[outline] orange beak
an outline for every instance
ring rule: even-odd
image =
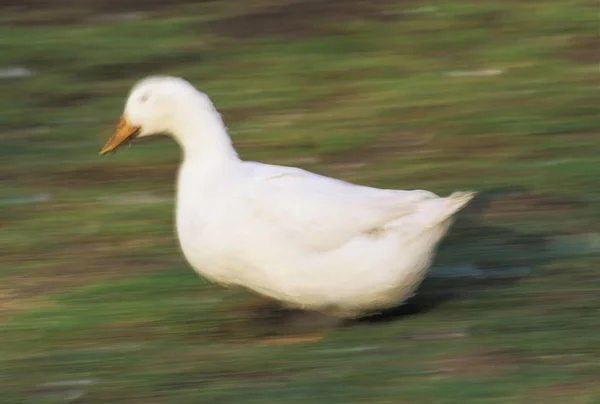
[[[125,117],[121,116],[118,122],[115,132],[108,140],[102,148],[99,155],[104,155],[120,146],[123,142],[133,137],[138,134],[140,130],[140,126],[131,126]]]

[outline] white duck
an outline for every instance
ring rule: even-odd
[[[243,161],[238,157],[219,114],[208,97],[179,77],[150,77],[139,82],[132,90],[116,131],[101,150],[104,155],[129,139],[163,133],[172,136],[183,149],[183,160],[178,175],[176,225],[182,251],[192,267],[206,278],[223,285],[239,285],[297,307],[314,310],[342,317],[351,317],[397,305],[411,296],[425,275],[438,243],[447,231],[454,214],[473,198],[472,192],[457,192],[444,199],[424,190],[407,191],[379,189],[355,185],[295,168]]]

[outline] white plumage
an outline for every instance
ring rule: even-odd
[[[129,126],[138,128],[138,137],[167,132],[182,146],[184,156],[178,176],[176,226],[183,253],[193,268],[205,277],[221,284],[242,286],[292,305],[347,317],[394,306],[411,296],[425,274],[439,242],[451,224],[452,216],[473,197],[471,192],[457,192],[444,199],[424,190],[407,191],[379,189],[355,185],[295,168],[243,161],[238,158],[220,116],[207,96],[182,79],[170,77],[152,77],[139,82],[131,92],[123,116]]]

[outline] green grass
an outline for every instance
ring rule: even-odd
[[[0,173],[0,255],[0,394],[6,403],[60,403],[82,390],[84,403],[475,403],[598,403],[600,293],[598,246],[600,156],[597,5],[581,0],[507,3],[439,0],[432,3],[390,1],[387,6],[367,7],[356,1],[321,9],[286,6],[277,10],[251,2],[203,2],[146,10],[143,18],[126,22],[90,23],[90,9],[12,11],[3,15],[0,30],[1,66],[27,66],[38,74],[30,78],[0,80]],[[423,300],[437,302],[428,310],[387,322],[363,323],[332,329],[322,341],[280,345],[260,342],[265,338],[291,333],[287,323],[257,317],[250,294],[214,286],[193,273],[180,254],[173,230],[173,186],[179,151],[172,141],[142,142],[105,159],[96,155],[120,112],[131,84],[148,74],[181,74],[209,94],[224,117],[243,158],[297,166],[364,184],[447,193],[457,189],[476,189],[488,195],[486,208],[461,219],[439,253],[438,266],[472,264],[487,270],[528,266],[530,274],[513,282],[432,279],[423,286]],[[93,379],[86,387],[47,387],[43,383]],[[501,75],[456,77],[455,73],[496,69]],[[50,194],[48,201],[15,204],[14,198]],[[521,190],[514,197],[502,188]]]

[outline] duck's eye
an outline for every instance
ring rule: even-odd
[[[149,99],[150,95],[147,93],[145,94],[143,94],[140,98],[140,102],[143,103],[144,103]]]

